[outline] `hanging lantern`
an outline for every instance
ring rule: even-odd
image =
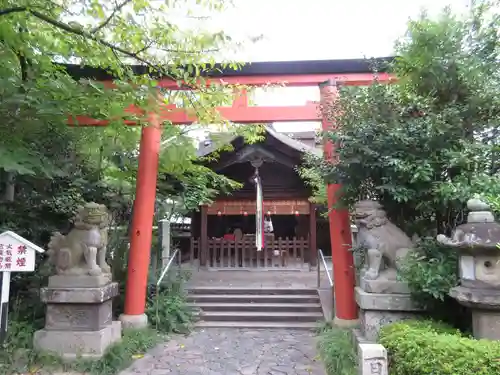
[[[222,212],[220,210],[218,211],[217,212],[217,216],[220,216],[218,217],[222,216]]]
[[[299,211],[295,211],[295,216],[299,216]]]
[[[271,211],[268,210],[267,213],[268,216],[271,216]]]
[[[248,216],[248,212],[246,211],[244,211],[243,213],[243,217],[244,215],[245,217]]]

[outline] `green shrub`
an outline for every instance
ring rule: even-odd
[[[318,344],[320,356],[324,363],[328,375],[357,375],[357,360],[356,351],[354,347],[354,343],[351,331],[346,329],[342,329],[334,326],[325,326],[320,330]]]
[[[416,303],[425,308],[432,319],[439,320],[443,320],[464,331],[471,331],[471,320],[470,311],[463,307],[455,300],[448,295],[450,289],[458,285],[459,281],[458,270],[458,256],[457,252],[439,244],[433,239],[424,239],[419,241],[416,247],[416,251],[409,254],[407,258],[403,261],[399,273],[399,277],[408,284],[413,299]]]
[[[380,334],[380,342],[388,349],[391,375],[500,375],[500,342],[480,340],[462,336],[460,332],[440,323],[425,321],[416,322],[412,321],[406,321],[388,325],[382,328]]]
[[[179,275],[179,278],[169,278],[162,283],[159,287],[149,293],[148,297],[146,313],[151,326],[159,332],[166,333],[188,333],[193,316],[191,308],[187,303],[187,294],[182,287],[183,283],[183,277]]]
[[[421,304],[425,305],[432,304],[434,300],[439,300],[443,301],[448,295],[450,289],[458,285],[459,280],[458,273],[458,253],[446,247],[441,245],[432,239],[423,239],[417,244],[415,252],[410,253],[403,263],[399,273],[400,277],[407,283],[415,300]]]

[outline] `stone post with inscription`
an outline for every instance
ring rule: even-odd
[[[500,224],[496,222],[488,204],[474,197],[467,202],[469,212],[466,224],[458,225],[450,238],[439,234],[437,241],[459,251],[460,286],[451,289],[450,296],[454,298],[460,303],[472,309],[473,333],[477,339],[485,339],[500,340]]]
[[[373,342],[377,341],[380,328],[385,325],[397,321],[418,317],[421,310],[412,300],[407,285],[397,279],[397,272],[403,259],[411,252],[414,245],[409,237],[399,228],[389,221],[381,205],[375,201],[368,200],[358,202],[355,206],[354,216],[358,230],[356,242],[358,247],[365,249],[364,266],[360,273],[359,285],[355,290],[356,301],[360,311],[360,318],[361,332],[355,332],[359,342]]]
[[[119,294],[118,283],[112,282],[111,271],[106,261],[106,256],[108,237],[108,213],[105,206],[89,202],[79,209],[74,219],[74,228],[65,236],[59,233],[53,235],[49,244],[49,253],[57,273],[49,278],[48,286],[41,289],[41,300],[47,304],[45,328],[34,333],[34,345],[37,350],[53,352],[65,358],[89,357],[98,358],[102,356],[109,345],[121,339],[121,323],[112,319],[112,298]]]
[[[370,343],[360,343],[358,346],[358,375],[388,375],[388,358],[386,349],[382,345],[378,344]]]

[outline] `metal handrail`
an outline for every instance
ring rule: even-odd
[[[323,253],[321,249],[318,249],[318,259],[322,262],[318,262],[317,271],[317,287],[320,288],[321,284],[321,263],[322,263],[327,275],[330,287],[333,288],[333,281],[329,271],[328,270],[327,264]]]
[[[177,248],[171,257],[170,257],[168,262],[164,269],[162,271],[156,285],[159,286],[170,268],[175,258],[178,258],[178,262],[177,262],[179,266],[181,265],[181,261],[180,256],[181,254],[179,249]]]

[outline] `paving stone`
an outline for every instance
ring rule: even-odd
[[[306,331],[280,330],[259,330],[225,329],[199,329],[188,336],[174,336],[169,342],[161,344],[149,352],[145,357],[138,360],[128,369],[120,373],[120,375],[325,375],[322,363],[316,357],[314,333]]]

